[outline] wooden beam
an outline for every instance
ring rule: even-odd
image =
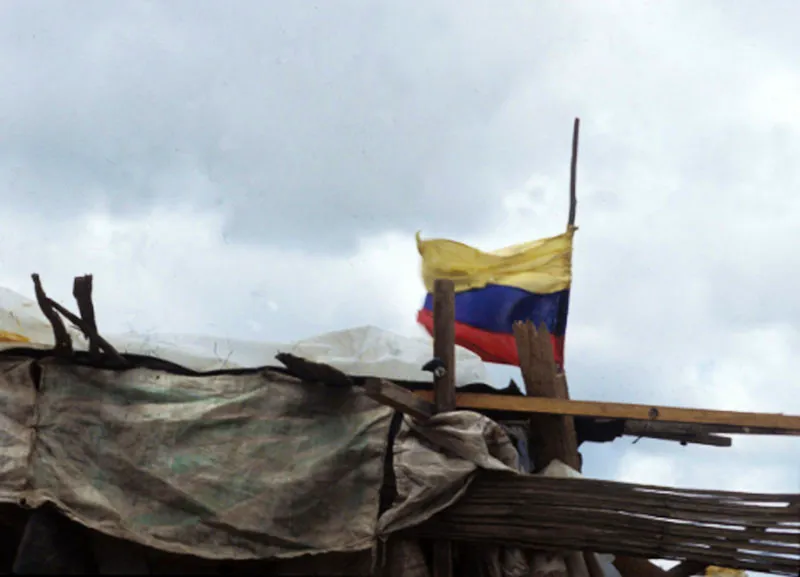
[[[662,433],[654,433],[650,432],[637,436],[637,438],[647,438],[681,443],[682,445],[693,444],[720,447],[732,447],[732,439],[726,436],[702,434],[696,435],[686,435]]]
[[[433,305],[433,340],[434,356],[441,360],[444,366],[444,373],[434,376],[434,387],[433,396],[437,412],[453,411],[456,407],[455,366],[455,295],[453,280],[437,279],[434,284]],[[451,540],[440,540],[433,543],[433,577],[453,577],[453,549]]]
[[[425,421],[436,413],[436,406],[416,395],[407,389],[384,379],[370,378],[365,381],[364,386],[365,394],[374,400],[391,407],[418,420]]]
[[[773,434],[800,435],[800,416],[769,413],[755,413],[642,405],[622,403],[526,397],[472,393],[456,394],[456,403],[459,408],[478,411],[491,410],[524,413],[536,413],[645,421],[708,425],[715,425],[739,427],[742,434]],[[433,398],[432,393],[427,391],[417,391],[414,393],[429,400]]]
[[[274,357],[285,366],[290,374],[306,382],[316,382],[323,383],[329,386],[341,387],[345,388],[353,386],[354,382],[350,377],[343,372],[329,365],[308,360],[290,353],[279,353]]]
[[[405,388],[385,379],[369,378],[364,383],[365,394],[376,401],[393,408],[416,419],[423,421],[428,419],[436,413],[436,406]],[[730,438],[706,433],[696,426],[684,426],[665,423],[642,423],[638,421],[630,421],[625,424],[625,434],[632,436],[725,447],[732,445]],[[532,426],[535,436],[546,444],[554,443],[552,435],[546,434],[542,431],[534,432],[542,427],[542,421],[538,420]],[[546,454],[557,455],[551,458],[559,458],[560,449],[556,447],[540,448],[545,454],[541,455],[541,460],[547,460]],[[526,384],[529,392],[537,390],[530,382]],[[580,462],[576,459],[574,465]]]
[[[670,423],[648,421],[628,420],[624,422],[624,430],[622,434],[632,436],[645,436],[651,433],[656,434],[663,434],[679,436],[691,436],[712,435],[722,433],[733,433],[742,432],[745,428],[737,427],[729,427],[709,425]]]

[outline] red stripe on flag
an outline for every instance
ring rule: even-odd
[[[513,334],[495,333],[475,328],[462,323],[455,322],[455,343],[477,354],[482,360],[486,362],[519,366],[519,359],[516,346],[516,342]],[[564,336],[551,336],[555,361],[559,367],[563,367],[564,357]],[[433,316],[431,310],[423,309],[419,311],[417,320],[432,336],[433,332]]]

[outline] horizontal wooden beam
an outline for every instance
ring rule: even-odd
[[[644,433],[641,435],[637,435],[637,438],[645,438],[677,442],[684,444],[696,444],[720,447],[728,447],[732,446],[732,439],[726,436],[701,434],[697,435],[675,435],[667,433]]]
[[[754,413],[656,406],[608,402],[582,401],[550,398],[470,393],[461,393],[456,396],[457,407],[461,409],[481,411],[493,410],[498,411],[563,415],[645,421],[741,427],[741,433],[800,435],[800,416],[768,413]],[[433,398],[432,391],[414,391],[416,395],[429,401]]]
[[[650,438],[694,444],[699,444],[722,447],[732,447],[732,438],[725,436],[706,432],[702,426],[655,422],[646,422],[629,420],[624,423],[624,435],[642,438]]]

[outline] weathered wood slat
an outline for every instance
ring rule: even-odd
[[[785,575],[797,575],[800,570],[800,495],[752,494],[687,490],[580,479],[550,479],[534,476],[486,474],[478,477],[461,500],[420,529],[426,535],[449,534],[454,539],[479,542],[502,543],[543,550],[584,549],[624,556],[673,559]]]

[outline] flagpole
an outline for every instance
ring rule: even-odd
[[[577,174],[577,166],[580,123],[580,118],[576,117],[574,121],[571,153],[570,172],[570,183],[569,192],[570,198],[569,213],[567,227],[568,234],[574,229],[576,216],[577,202],[576,186]],[[564,331],[564,338],[566,338],[566,318],[568,315],[571,292],[571,280],[570,283],[570,290],[567,295],[564,305],[565,326],[563,327]],[[559,372],[563,375],[564,367],[564,357],[559,368]],[[570,250],[569,258],[571,263],[572,257],[572,250]],[[562,344],[562,355],[564,355],[563,347],[566,345]]]
[[[568,222],[568,230],[575,225],[577,203],[576,190],[577,164],[580,123],[580,118],[575,118],[574,122],[572,143],[572,147],[570,171],[570,202]]]

